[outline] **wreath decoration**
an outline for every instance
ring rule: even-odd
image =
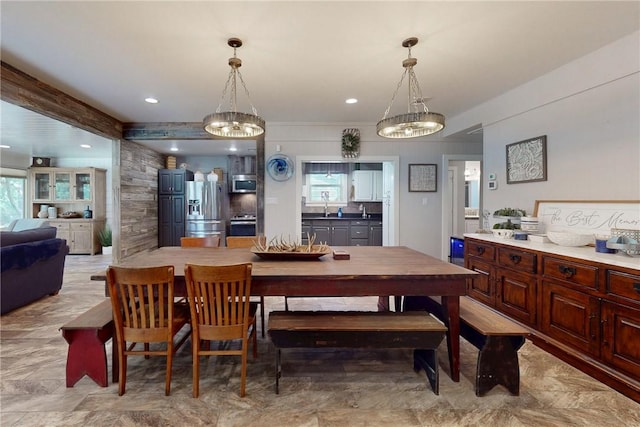
[[[359,129],[344,129],[342,133],[342,158],[355,158],[359,157],[360,151],[360,133]]]

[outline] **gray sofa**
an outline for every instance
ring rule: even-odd
[[[56,227],[44,227],[19,231],[0,231],[0,262],[1,266],[0,281],[0,297],[1,315],[33,302],[47,295],[56,295],[62,287],[63,274],[65,258],[69,250],[65,240],[56,238]]]

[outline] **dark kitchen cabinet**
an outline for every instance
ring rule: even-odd
[[[311,236],[313,237],[315,235],[314,243],[316,244],[325,243],[331,246],[331,228],[328,222],[326,221],[320,223],[314,223],[312,230]]]
[[[369,246],[382,246],[383,242],[383,230],[382,221],[377,221],[371,220],[369,227]]]
[[[193,181],[193,172],[183,169],[161,169],[158,173],[158,191],[160,195],[185,195],[186,191],[186,181]]]
[[[180,238],[184,236],[186,224],[185,218],[186,214],[186,181],[193,180],[193,172],[183,169],[163,169],[158,171],[158,219],[159,223],[158,230],[158,246],[180,246]]]
[[[345,219],[303,219],[301,225],[301,240],[303,244],[308,243],[307,235],[312,236],[315,234],[315,243],[326,243],[330,246],[382,246],[382,221],[378,220],[360,219]]]
[[[350,220],[350,246],[369,246],[369,221],[365,220]]]
[[[330,236],[331,245],[336,246],[350,246],[350,228],[349,221],[343,220],[332,220],[331,223],[331,238]]]

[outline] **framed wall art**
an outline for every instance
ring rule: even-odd
[[[409,192],[437,192],[437,164],[409,164]]]
[[[547,181],[547,163],[546,140],[546,135],[510,144],[506,146],[506,166],[507,184],[543,181]]]

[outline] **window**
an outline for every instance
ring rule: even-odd
[[[348,201],[348,175],[344,174],[318,174],[315,173],[306,175],[306,205],[324,205],[326,203],[332,205],[346,205]]]
[[[0,178],[0,227],[7,227],[13,220],[18,219],[25,218],[25,195],[26,177],[22,176],[14,176],[2,175]]]

